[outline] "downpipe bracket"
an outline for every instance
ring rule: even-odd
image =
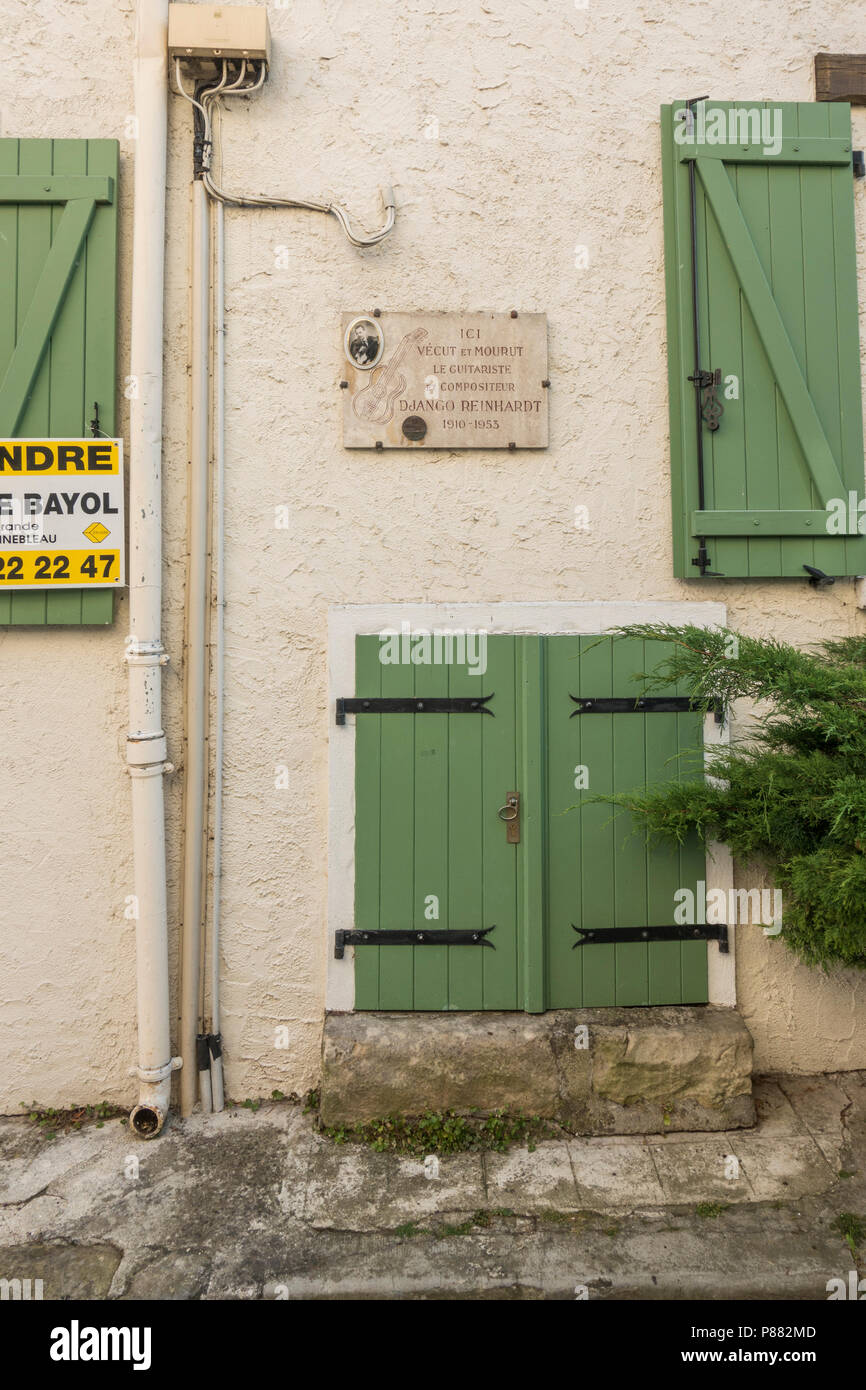
[[[159,639],[140,642],[130,637],[126,641],[122,658],[130,665],[143,666],[166,666],[171,659]]]
[[[142,1082],[148,1084],[157,1084],[169,1078],[173,1072],[182,1068],[184,1060],[179,1056],[174,1056],[167,1062],[156,1068],[146,1069],[136,1065],[129,1068],[127,1074],[136,1077]]]
[[[127,770],[132,778],[143,778],[167,775],[175,772],[175,765],[169,761],[144,765],[128,765]]]
[[[151,775],[166,768],[167,750],[166,734],[162,729],[149,732],[135,730],[128,733],[126,740],[126,760],[130,771]]]

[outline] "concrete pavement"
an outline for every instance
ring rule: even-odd
[[[296,1104],[276,1103],[173,1123],[159,1140],[142,1144],[117,1120],[46,1140],[25,1119],[0,1120],[0,1279],[43,1279],[45,1298],[699,1298],[827,1299],[826,1284],[859,1266],[835,1225],[843,1212],[866,1218],[866,1073],[843,1073],[830,1076],[763,1078],[754,1085],[760,1123],[753,1131],[544,1140],[536,1148],[439,1156],[435,1162],[380,1153],[358,1144],[334,1144]]]

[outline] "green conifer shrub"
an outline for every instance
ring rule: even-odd
[[[620,635],[673,642],[673,653],[653,670],[640,693],[682,682],[680,689],[701,701],[718,702],[726,719],[735,700],[757,702],[755,722],[744,725],[728,747],[707,750],[711,780],[673,782],[657,789],[604,798],[642,817],[648,833],[681,843],[690,831],[724,842],[739,861],[761,861],[783,893],[782,939],[804,962],[825,967],[835,964],[866,968],[866,636],[826,642],[810,653],[771,639],[759,639],[721,629],[655,624],[620,628]]]

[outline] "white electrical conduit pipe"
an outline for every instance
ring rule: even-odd
[[[210,1061],[213,1111],[220,1112],[224,1107],[224,1089],[220,1021],[220,935],[222,856],[224,712],[225,517],[225,293],[224,206],[219,202],[216,206],[216,266],[215,315],[216,358],[214,387],[216,402],[215,436],[214,443],[217,498],[216,511],[216,587],[215,680],[216,687],[215,736],[214,840],[212,874],[211,990],[211,1016],[214,1039]]]
[[[217,680],[216,783],[214,845],[214,930],[211,945],[211,1035],[204,1034],[203,972],[206,865],[207,746],[209,586],[208,528],[210,499],[209,480],[210,212],[208,196],[200,177],[192,183],[191,298],[190,467],[188,509],[188,555],[186,593],[185,731],[186,736],[181,970],[181,1051],[187,1067],[181,1088],[182,1115],[190,1115],[196,1103],[196,1078],[203,1113],[224,1109],[224,1099],[219,1024],[219,886],[221,867],[223,689],[222,684],[223,526],[218,523]],[[217,454],[218,508],[223,515],[223,398],[221,386],[217,394],[218,425],[214,442]],[[204,107],[181,88],[181,93],[205,116]],[[223,313],[219,308],[218,344],[222,343]],[[223,88],[228,72],[224,63],[222,79],[213,92]]]
[[[205,866],[204,841],[208,767],[206,752],[208,681],[209,573],[208,536],[209,524],[209,356],[210,212],[208,196],[200,178],[192,182],[190,409],[190,455],[188,501],[188,553],[186,599],[185,682],[185,751],[184,848],[182,894],[181,1002],[181,1054],[185,1063],[181,1078],[181,1113],[187,1117],[195,1107],[197,1074],[200,1082],[203,1110],[211,1110],[209,1069],[201,1072],[202,1058],[197,1056],[196,1043],[202,1021],[201,992],[201,964]]]
[[[294,207],[334,214],[353,246],[374,246],[390,233],[395,221],[395,203],[391,188],[381,190],[386,217],[381,230],[368,235],[354,230],[344,209],[333,203],[226,194],[211,178],[210,159],[214,144],[210,105],[221,96],[252,94],[263,86],[267,72],[262,64],[256,81],[246,83],[247,61],[242,62],[235,82],[228,84],[228,65],[224,60],[220,81],[197,98],[185,91],[177,58],[174,73],[179,93],[202,113],[204,129],[204,173],[193,184],[191,452],[190,495],[190,556],[187,593],[187,760],[183,908],[181,1039],[186,1067],[181,1090],[182,1114],[189,1114],[195,1105],[195,1077],[198,1073],[202,1109],[223,1110],[224,1094],[220,1031],[220,991],[219,987],[223,798],[225,537],[225,359],[224,274],[224,205],[247,207]],[[204,888],[204,818],[206,799],[205,735],[207,695],[206,637],[207,601],[207,352],[210,225],[205,193],[216,201],[215,378],[216,563],[217,575],[215,650],[216,701],[213,881],[213,908],[210,959],[211,1044],[207,1069],[202,1035],[196,1031],[205,1011],[200,995]]]
[[[136,30],[135,109],[138,131],[134,162],[133,258],[131,324],[129,628],[125,652],[129,678],[129,723],[127,761],[131,778],[134,885],[137,909],[136,928],[138,1044],[139,1099],[130,1116],[131,1128],[142,1137],[153,1138],[162,1129],[169,1106],[172,1070],[182,1063],[171,1056],[163,776],[169,769],[161,707],[161,669],[167,659],[161,641],[162,504],[161,499],[163,314],[167,113],[167,36],[168,0],[139,0]]]
[[[216,594],[214,672],[215,687],[214,810],[210,960],[211,1033],[209,1041],[210,1095],[213,1112],[224,1110],[224,1083],[221,1044],[220,1009],[220,936],[221,912],[224,730],[225,497],[225,277],[224,206],[219,201],[216,205],[214,322],[215,350],[214,393],[215,398],[214,457],[216,489]],[[247,63],[243,60],[235,83],[227,85],[227,66],[224,62],[220,83],[207,92],[201,109],[205,120],[205,138],[210,140],[208,100],[217,94],[241,87],[245,79]]]

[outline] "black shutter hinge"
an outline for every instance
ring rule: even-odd
[[[723,723],[723,707],[721,701],[676,696],[616,697],[578,697],[570,694],[569,698],[578,706],[569,717],[587,713],[608,714],[633,713],[708,712],[713,709],[716,723]]]
[[[581,938],[574,943],[572,949],[594,944],[620,944],[632,942],[645,942],[699,940],[717,940],[720,953],[729,953],[728,929],[726,924],[669,925],[665,926],[622,928],[601,928],[589,929],[578,927],[572,924],[572,928]]]
[[[346,945],[377,945],[381,946],[404,945],[420,946],[429,945],[479,945],[495,949],[494,943],[485,938],[496,928],[495,924],[483,929],[428,929],[406,930],[335,930],[335,959],[342,959]]]
[[[486,703],[493,698],[493,692],[487,696],[469,697],[366,697],[338,698],[336,702],[336,725],[345,725],[345,715],[351,713],[481,713],[494,717],[494,712],[486,707]]]

